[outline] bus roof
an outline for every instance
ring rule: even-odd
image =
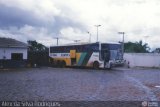
[[[92,44],[98,44],[99,42],[89,43],[90,42],[82,42],[80,43],[74,43],[61,45],[55,46],[50,46],[53,47],[64,46],[68,46],[81,45],[85,45],[89,44],[87,45]],[[117,44],[117,45],[121,43],[112,42],[108,42],[104,43],[105,42],[101,42],[99,43],[104,44]]]

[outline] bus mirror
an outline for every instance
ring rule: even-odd
[[[70,58],[76,58],[76,50],[70,50]]]

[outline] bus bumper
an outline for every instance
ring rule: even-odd
[[[125,64],[125,60],[113,60],[112,62],[111,60],[112,66],[123,66]]]

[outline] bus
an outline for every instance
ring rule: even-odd
[[[117,43],[103,43],[97,42],[95,43],[89,43],[77,44],[73,44],[61,46],[53,46],[49,48],[49,53],[50,61],[51,65],[59,67],[67,67],[65,66],[72,67],[88,67],[96,69],[102,68],[106,68],[111,69],[111,67],[112,67],[119,64],[123,64],[123,58],[121,44]]]

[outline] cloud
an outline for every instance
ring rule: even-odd
[[[36,6],[35,6],[33,1],[28,2],[25,4],[17,0],[15,0],[16,2],[9,4],[7,4],[7,2],[2,0],[0,3],[0,36],[7,37],[9,37],[21,40],[21,41],[25,42],[30,39],[32,40],[36,40],[46,45],[50,45],[55,44],[54,42],[54,37],[56,37],[60,35],[60,31],[69,27],[71,27],[75,29],[79,29],[83,30],[85,29],[83,25],[78,22],[80,21],[73,20],[71,16],[70,18],[67,14],[67,12],[72,10],[68,10],[70,9],[66,7],[66,9],[64,6],[66,12],[63,13],[59,15],[57,14],[61,11],[55,8],[57,7],[52,7],[49,3],[53,3],[48,1],[48,3],[45,2],[47,4],[40,3],[40,5]],[[21,6],[17,6],[18,3]],[[50,6],[50,8],[46,7],[49,6]],[[27,3],[29,4],[27,5],[26,5]],[[14,1],[9,1],[12,2]],[[41,9],[41,14],[40,12]]]
[[[150,46],[154,48],[159,46],[158,41],[160,41],[159,37],[160,35],[159,29],[160,29],[159,25],[160,21],[160,14],[159,9],[160,1],[158,0],[107,0],[63,0],[24,0],[26,1],[18,0],[0,0],[0,31],[3,36],[12,35],[12,37],[24,37],[20,39],[24,41],[31,39],[37,39],[45,44],[49,45],[48,41],[51,39],[51,44],[56,44],[56,40],[53,38],[58,36],[61,38],[60,43],[64,43],[71,42],[75,39],[82,39],[82,41],[88,41],[89,35],[87,34],[88,30],[92,36],[92,42],[96,42],[96,37],[97,31],[94,25],[99,24],[103,25],[99,29],[99,40],[102,42],[108,42],[112,41],[117,42],[122,40],[122,35],[117,34],[120,31],[124,31],[126,35],[125,36],[125,41],[137,41],[142,40],[148,42]],[[145,36],[152,36],[146,40]]]
[[[29,25],[38,26],[44,26],[45,22],[46,21],[42,20],[33,14],[32,13],[32,12],[24,10],[21,10],[17,8],[12,7],[8,7],[4,5],[0,5],[0,28],[6,28],[11,26],[22,27],[27,24]]]

